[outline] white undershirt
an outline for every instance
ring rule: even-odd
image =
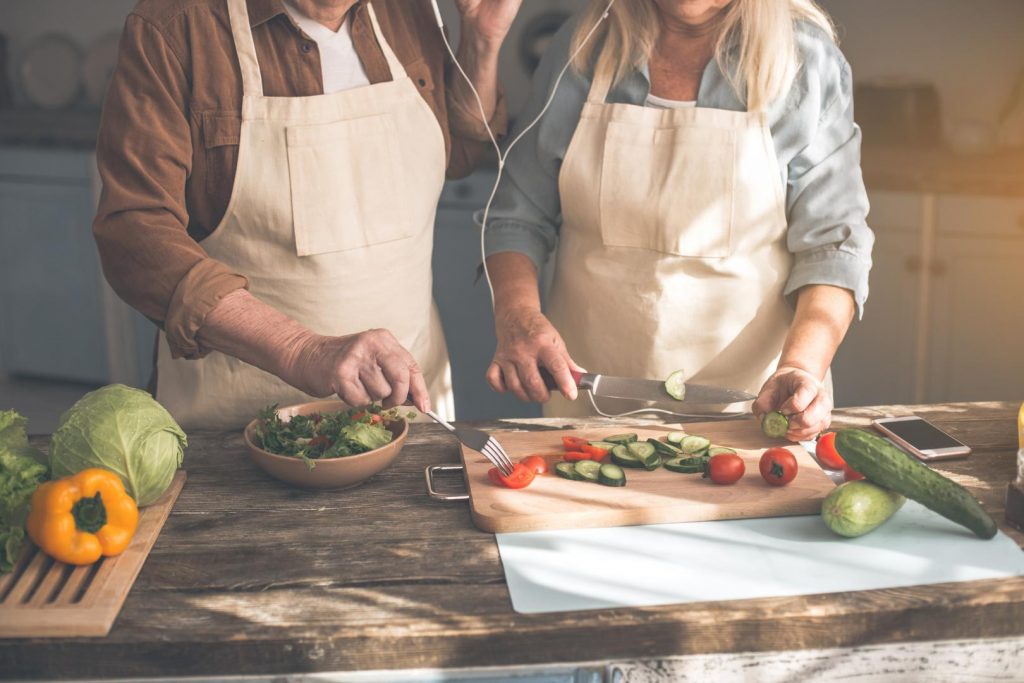
[[[298,26],[317,43],[320,56],[324,94],[330,94],[336,92],[369,85],[370,81],[354,47],[351,34],[351,24],[348,16],[339,30],[335,32],[305,15],[290,2],[284,2],[286,10]]]
[[[692,108],[696,106],[696,101],[692,100],[687,101],[677,100],[672,100],[659,97],[649,93],[646,100],[646,106],[661,109],[673,109]]]

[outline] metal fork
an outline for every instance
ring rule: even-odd
[[[427,415],[457,437],[459,441],[469,449],[479,452],[500,470],[505,475],[512,474],[513,464],[499,442],[487,433],[478,429],[466,428],[457,428],[432,411],[425,411]]]

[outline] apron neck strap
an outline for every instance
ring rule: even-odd
[[[587,103],[598,104],[606,104],[611,87],[612,78],[611,74],[595,72],[590,90],[587,99]]]
[[[377,41],[387,61],[393,82],[407,76],[405,69],[401,62],[397,57],[384,36],[374,9],[372,1],[365,4],[374,32]]]
[[[246,0],[227,0],[231,28],[242,77],[243,95],[263,96],[263,84],[252,35]]]

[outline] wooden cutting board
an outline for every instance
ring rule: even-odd
[[[108,634],[131,588],[185,483],[186,473],[179,470],[166,493],[156,502],[141,511],[138,528],[130,546],[119,556],[102,559],[93,565],[77,567],[54,561],[29,542],[24,547],[11,573],[0,576],[0,638],[104,636]]]
[[[801,446],[763,436],[758,423],[748,420],[685,424],[686,433],[708,437],[714,445],[732,447],[745,459],[746,471],[741,481],[729,486],[716,485],[700,475],[680,474],[660,468],[652,472],[626,468],[627,485],[618,489],[594,483],[566,480],[552,473],[537,477],[527,489],[513,490],[493,485],[486,475],[492,465],[480,454],[465,448],[461,449],[474,524],[484,531],[499,533],[553,529],[605,527],[778,516],[819,514],[822,500],[836,486]],[[500,431],[492,432],[514,462],[530,454],[543,455],[551,467],[562,458],[561,436],[573,435],[595,441],[615,433],[636,432],[641,441],[683,428],[667,426],[659,429],[618,427],[588,430],[524,431]],[[765,448],[781,445],[790,449],[798,459],[798,476],[785,487],[770,486],[760,477],[758,463]]]

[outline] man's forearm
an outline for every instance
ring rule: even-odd
[[[280,377],[287,375],[304,345],[314,334],[294,320],[250,294],[247,290],[239,289],[225,296],[206,317],[196,336],[202,349],[222,352]]]
[[[493,254],[487,258],[488,269],[494,289],[494,306],[496,319],[511,311],[524,309],[538,312],[541,307],[537,271],[533,261],[525,254],[510,251]]]
[[[853,319],[855,308],[854,298],[849,290],[827,285],[811,285],[800,290],[795,315],[788,334],[778,367],[795,367],[805,370],[819,379],[823,379]]]

